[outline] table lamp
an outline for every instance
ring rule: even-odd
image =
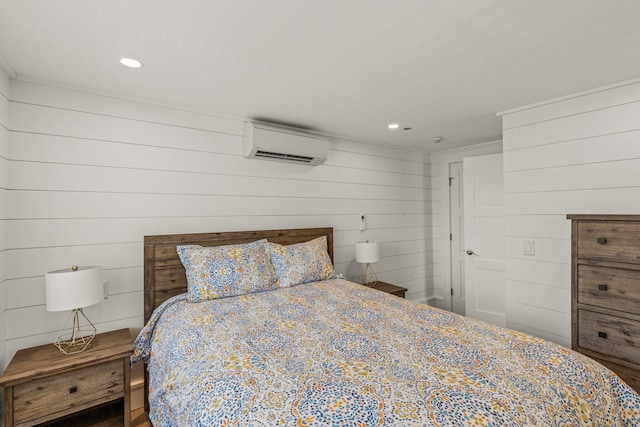
[[[62,353],[67,354],[81,353],[89,348],[96,333],[96,329],[83,312],[83,308],[97,303],[103,300],[104,295],[102,277],[102,266],[92,266],[82,267],[74,266],[70,268],[48,272],[45,276],[46,302],[46,311],[60,311],[73,310],[54,343]],[[66,331],[69,327],[71,321],[71,331]],[[81,320],[85,325],[80,325]]]
[[[377,277],[371,266],[371,263],[377,263],[380,259],[379,246],[377,242],[369,241],[368,240],[364,242],[356,242],[356,261],[359,263],[365,264],[363,267],[362,284],[367,284],[373,288],[377,283]]]

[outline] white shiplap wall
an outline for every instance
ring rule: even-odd
[[[8,361],[6,357],[6,332],[7,328],[6,303],[6,283],[7,276],[6,272],[7,246],[8,214],[7,205],[9,182],[9,108],[10,104],[9,99],[9,92],[10,86],[9,79],[5,73],[0,63],[0,371],[3,371]],[[4,420],[4,405],[0,405],[0,420]],[[3,401],[3,390],[0,389],[0,401]]]
[[[570,313],[570,221],[566,219],[566,214],[640,214],[640,79],[504,113],[503,122],[506,230],[507,323],[509,327],[528,332],[570,347],[571,322]],[[522,255],[523,238],[535,240],[535,256]]]
[[[11,114],[9,162],[10,184],[7,245],[6,354],[10,358],[17,349],[51,341],[67,313],[48,313],[44,305],[44,272],[73,265],[103,264],[109,285],[109,299],[85,311],[101,331],[124,327],[141,327],[143,310],[142,236],[150,234],[328,226],[335,228],[335,255],[336,271],[354,279],[360,274],[360,265],[355,263],[354,243],[365,238],[381,241],[382,260],[375,267],[379,278],[408,287],[408,299],[425,300],[432,275],[429,170],[428,156],[360,142],[333,139],[327,163],[313,167],[242,158],[242,122],[21,81],[11,81]],[[358,214],[365,213],[368,230],[358,231]]]
[[[7,206],[9,182],[9,90],[10,87],[9,80],[0,65],[0,371],[3,370],[7,363],[5,345],[7,325],[6,320],[6,291],[7,267],[6,263],[7,255],[7,243],[8,223],[7,219],[8,211]]]

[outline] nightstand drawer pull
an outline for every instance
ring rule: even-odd
[[[607,334],[608,333],[599,331],[598,333],[598,337],[601,338],[607,339],[605,338],[607,338]]]
[[[78,390],[77,386],[72,386],[71,388],[70,386],[69,393],[71,394],[76,393]]]
[[[603,237],[598,237],[597,239],[597,243],[600,244],[605,244],[607,243],[607,239]]]
[[[608,286],[605,284],[599,284],[598,287],[599,290],[602,291],[606,291],[608,290]]]

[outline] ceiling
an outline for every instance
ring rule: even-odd
[[[424,152],[428,152],[501,139],[501,121],[497,112],[640,76],[640,0],[189,0],[0,0],[0,55],[12,76],[228,117],[258,119],[305,127],[331,135],[339,135]],[[144,67],[138,70],[126,69],[117,62],[124,55],[142,60]],[[396,121],[401,128],[392,132],[386,127]],[[446,138],[439,145],[432,142],[435,135]]]

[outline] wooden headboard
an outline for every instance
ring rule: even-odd
[[[173,296],[187,291],[186,277],[184,268],[176,251],[176,246],[181,245],[195,244],[207,247],[233,244],[246,243],[265,238],[272,242],[286,245],[303,242],[326,235],[329,256],[333,262],[333,227],[321,228],[291,229],[209,233],[161,235],[144,236],[144,323],[148,321],[154,309],[163,302]]]

